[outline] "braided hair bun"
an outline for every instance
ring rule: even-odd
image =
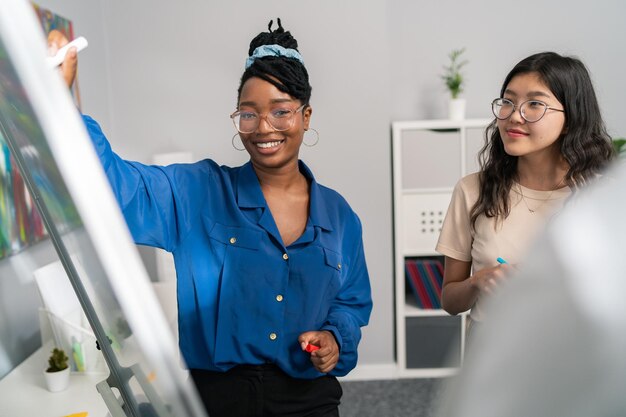
[[[302,62],[295,58],[280,56],[264,56],[255,59],[242,75],[238,93],[239,100],[243,86],[247,80],[253,77],[257,77],[271,83],[278,89],[301,101],[302,104],[309,104],[312,88],[309,83],[308,73]],[[268,32],[259,33],[251,42],[248,53],[251,57],[257,48],[266,45],[278,45],[284,48],[297,51],[298,45],[297,41],[289,31],[285,31],[279,17],[277,20],[278,28],[272,31],[273,20],[269,21]]]

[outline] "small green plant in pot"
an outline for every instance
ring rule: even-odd
[[[464,84],[464,76],[460,70],[469,62],[466,60],[461,60],[461,55],[465,52],[465,48],[452,50],[449,54],[450,63],[448,66],[444,66],[444,72],[442,78],[451,95],[451,98],[456,99],[463,90]]]
[[[452,50],[448,56],[450,60],[450,64],[444,67],[444,72],[441,76],[450,94],[449,109],[449,118],[453,120],[459,120],[464,118],[465,114],[465,100],[459,97],[463,91],[465,86],[465,78],[461,70],[469,61],[462,59],[462,56],[465,51],[465,48]]]
[[[63,349],[54,348],[48,360],[48,367],[44,373],[47,385],[49,391],[56,392],[66,389],[69,384],[70,370],[68,362],[69,359]]]
[[[48,360],[49,368],[48,366],[47,372],[56,372],[61,371],[68,368],[68,362],[69,358],[62,349],[54,348]]]

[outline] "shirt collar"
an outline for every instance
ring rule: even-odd
[[[246,162],[240,169],[237,187],[237,199],[239,207],[244,208],[251,208],[264,207],[266,206],[266,202],[262,193],[259,182],[251,162]]]
[[[309,218],[313,226],[318,226],[332,232],[333,228],[329,218],[327,208],[325,204],[325,201],[322,196],[322,186],[317,183],[311,171],[301,159],[299,162],[299,167],[300,171],[310,183]]]
[[[248,162],[241,167],[237,189],[237,199],[239,207],[244,208],[249,208],[266,207],[267,205],[264,197],[257,177],[251,162]],[[313,226],[318,226],[329,231],[333,230],[322,196],[321,191],[322,186],[317,183],[311,171],[304,162],[299,161],[299,170],[310,183],[310,187],[309,220]]]

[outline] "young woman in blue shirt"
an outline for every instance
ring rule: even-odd
[[[180,349],[210,416],[337,416],[342,390],[335,376],[343,376],[355,367],[362,326],[367,325],[372,307],[370,286],[363,248],[361,222],[340,194],[317,183],[311,171],[299,158],[299,150],[311,119],[311,87],[296,40],[278,22],[278,28],[260,34],[252,40],[238,92],[238,107],[231,116],[250,161],[239,167],[220,166],[209,158],[196,163],[154,167],[124,160],[114,153],[96,121],[84,115],[85,123],[136,243],[162,248],[172,253],[176,266]],[[76,53],[69,53],[60,70],[70,86],[75,76]],[[68,41],[55,32],[49,38],[50,44],[59,47]],[[320,348],[308,353],[307,344]]]

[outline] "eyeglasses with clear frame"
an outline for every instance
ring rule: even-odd
[[[536,100],[528,100],[518,105],[517,105],[510,100],[505,98],[497,98],[492,101],[492,111],[495,117],[499,120],[506,120],[514,113],[516,109],[519,109],[521,117],[526,121],[530,123],[536,122],[543,118],[548,109],[561,112],[565,110],[548,106],[546,103]]]
[[[238,132],[246,134],[255,132],[259,127],[261,119],[264,118],[271,127],[276,131],[285,131],[294,126],[294,115],[302,110],[306,107],[306,103],[296,109],[282,108],[277,108],[272,110],[263,116],[253,111],[236,111],[229,116],[231,118]]]

